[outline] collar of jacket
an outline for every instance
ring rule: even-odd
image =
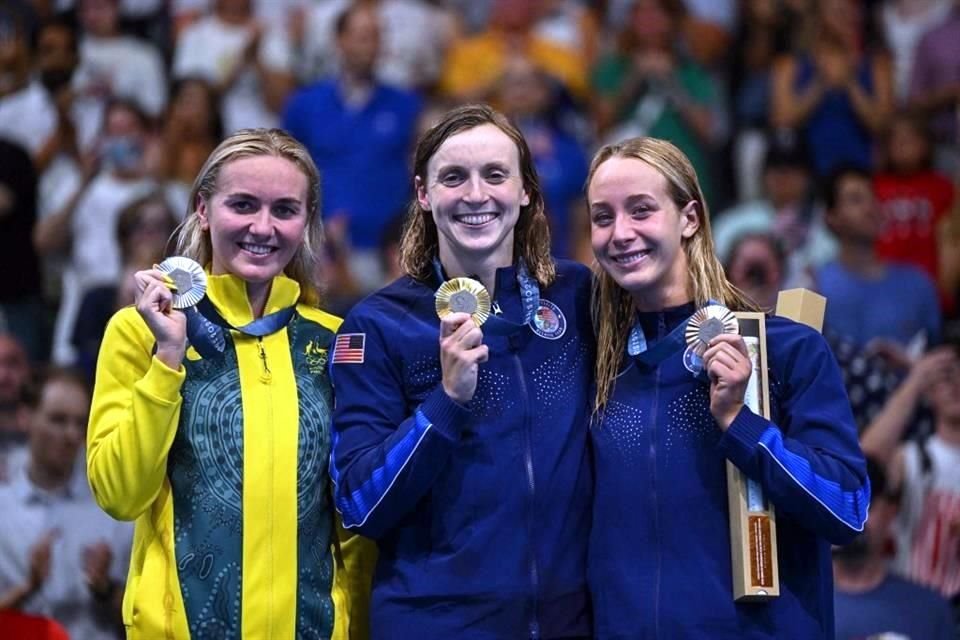
[[[246,281],[231,274],[211,275],[208,271],[207,286],[207,296],[224,319],[233,326],[241,327],[255,320],[247,294]],[[296,304],[300,296],[300,287],[297,282],[281,274],[273,278],[263,316],[265,316]]]

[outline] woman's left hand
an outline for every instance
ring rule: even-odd
[[[704,355],[704,366],[711,380],[710,397],[710,410],[721,429],[725,431],[733,421],[743,406],[746,388],[752,372],[752,367],[746,345],[741,336],[733,334],[722,334],[712,339]]]

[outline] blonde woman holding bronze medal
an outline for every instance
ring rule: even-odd
[[[332,400],[326,361],[340,320],[318,309],[319,297],[311,275],[322,240],[318,173],[305,148],[279,129],[242,130],[223,141],[208,158],[194,184],[190,200],[192,206],[177,236],[178,255],[136,275],[137,300],[110,319],[99,356],[88,437],[88,470],[91,487],[100,506],[115,518],[135,521],[135,539],[122,617],[130,638],[358,638],[351,625],[348,579],[358,539],[345,540],[330,503],[327,474]]]
[[[767,361],[771,383],[772,422],[753,413],[743,402],[752,366],[733,311],[755,310],[753,303],[727,281],[714,253],[707,206],[690,161],[671,143],[651,138],[636,138],[602,148],[592,162],[587,187],[592,246],[600,268],[596,293],[598,336],[596,420],[591,429],[596,478],[589,565],[596,638],[676,638],[726,640],[833,638],[830,544],[846,543],[862,531],[870,494],[864,460],[838,366],[821,336],[809,327],[779,317],[766,317]],[[780,596],[762,603],[741,604],[734,602],[726,474],[726,460],[732,461],[776,507],[779,545]]]
[[[376,639],[578,638],[592,634],[585,569],[592,483],[587,449],[594,341],[589,316],[590,274],[581,264],[552,259],[542,194],[526,141],[503,116],[485,106],[465,106],[447,113],[418,143],[414,161],[416,200],[412,203],[402,243],[404,276],[353,308],[341,328],[331,362],[336,395],[332,468],[337,506],[346,528],[376,539],[380,553],[372,590],[371,636]]]

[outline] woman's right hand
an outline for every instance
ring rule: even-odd
[[[477,383],[479,364],[487,361],[489,354],[488,347],[482,343],[483,335],[481,330],[473,321],[470,315],[465,313],[452,313],[441,319],[440,332],[440,354],[443,388],[450,398],[460,404],[467,404],[474,395]]]
[[[184,313],[172,308],[172,293],[164,281],[164,274],[155,269],[137,271],[134,278],[136,285],[136,307],[156,339],[157,345],[156,357],[173,369],[179,369],[185,355],[186,347],[186,317]]]

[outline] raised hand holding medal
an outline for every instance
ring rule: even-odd
[[[702,359],[702,366],[710,378],[710,410],[721,429],[726,430],[741,409],[752,370],[752,366],[746,346],[741,336],[737,319],[730,310],[720,304],[712,304],[698,310],[689,321],[685,335],[689,350]]]
[[[489,316],[491,304],[489,294],[482,284],[470,278],[460,277],[446,281],[435,293],[436,314],[440,317],[440,355],[444,389],[449,397],[463,405],[471,400],[476,390],[479,364],[488,360],[488,347],[482,343],[483,335],[480,327]]]
[[[137,309],[156,339],[156,357],[172,368],[179,368],[185,354],[187,343],[187,319],[181,309],[191,306],[205,294],[205,273],[194,261],[184,258],[169,258],[161,265],[156,265],[153,269],[138,271],[134,276],[137,291],[135,303]],[[184,263],[195,265],[196,269]]]

